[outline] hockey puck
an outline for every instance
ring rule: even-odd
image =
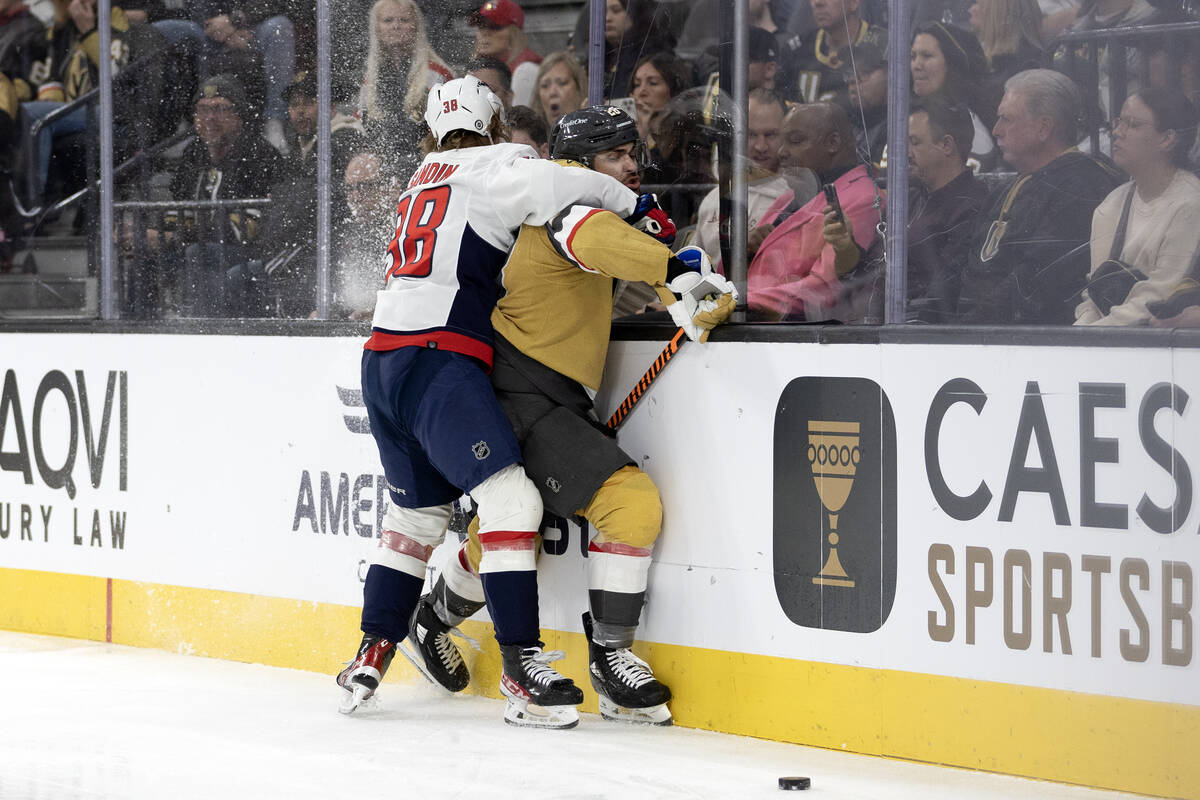
[[[779,788],[785,790],[806,790],[810,788],[811,784],[810,778],[806,777],[779,777],[778,782]]]

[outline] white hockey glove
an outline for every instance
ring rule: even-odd
[[[665,286],[677,299],[666,307],[674,322],[694,341],[703,342],[707,341],[711,329],[727,321],[732,313],[737,301],[737,291],[732,283],[712,270],[710,259],[702,249],[691,245],[678,251],[674,256],[694,270],[678,275]]]

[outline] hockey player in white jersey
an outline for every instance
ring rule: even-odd
[[[365,346],[362,367],[363,396],[391,495],[380,543],[365,580],[361,628],[364,634],[357,656],[336,680],[346,693],[340,710],[348,714],[374,693],[408,627],[419,598],[429,556],[445,535],[453,500],[467,491],[479,506],[482,584],[503,659],[501,690],[509,699],[504,719],[520,726],[573,727],[582,694],[572,681],[548,666],[563,653],[541,651],[534,546],[543,508],[539,494],[522,469],[520,448],[485,374],[493,360],[493,334],[490,315],[498,296],[498,276],[521,225],[543,225],[573,202],[597,206],[627,217],[636,209],[638,196],[613,178],[540,160],[530,147],[504,142],[502,107],[495,95],[472,76],[444,83],[430,90],[425,118],[430,130],[426,157],[398,201],[396,232],[385,257],[386,287],[378,293],[371,337]]]
[[[727,320],[736,302],[732,284],[712,272],[706,255],[694,246],[673,254],[665,244],[637,231],[613,214],[579,206],[567,208],[546,226],[524,226],[503,271],[504,294],[492,315],[496,349],[491,381],[524,452],[526,472],[540,490],[545,508],[561,517],[582,517],[597,532],[588,545],[587,600],[590,610],[582,621],[589,648],[589,672],[603,718],[628,722],[670,725],[670,690],[632,650],[646,593],[653,548],[661,530],[662,506],[655,483],[597,420],[592,398],[600,386],[608,352],[615,279],[649,283],[678,324],[694,339],[704,341],[710,328]],[[470,673],[450,635],[453,627],[485,605],[478,572],[480,549],[472,522],[468,541],[446,560],[431,593],[422,598],[410,628],[410,640],[426,675],[450,691],[461,691],[469,683]],[[637,184],[640,142],[635,121],[616,107],[594,107],[565,114],[551,134],[551,156]],[[672,225],[653,227],[669,237]]]

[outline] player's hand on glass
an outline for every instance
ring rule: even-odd
[[[637,229],[652,236],[661,242],[668,245],[673,244],[676,234],[676,226],[659,204],[657,196],[653,194],[642,194],[638,198],[634,211],[625,219],[628,223]]]
[[[676,324],[683,329],[690,340],[702,342],[707,341],[710,331],[718,325],[728,321],[736,305],[737,293],[733,284],[722,276],[712,271],[711,260],[700,247],[688,246],[674,254],[677,259],[690,269],[667,282],[667,288],[677,300],[667,305],[667,310]]]

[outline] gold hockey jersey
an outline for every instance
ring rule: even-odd
[[[614,279],[645,282],[654,286],[664,300],[675,300],[665,287],[668,260],[672,254],[667,246],[631,227],[613,212],[573,205],[545,226],[523,226],[501,275],[504,293],[490,317],[495,330],[527,356],[595,391],[600,386],[610,338]]]

